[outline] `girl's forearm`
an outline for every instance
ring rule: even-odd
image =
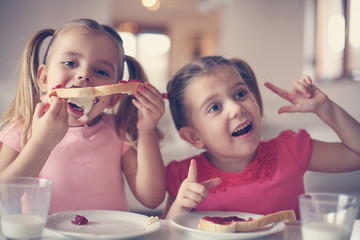
[[[47,150],[41,146],[35,143],[31,143],[31,139],[24,147],[22,151],[18,155],[8,166],[1,171],[0,177],[15,177],[20,176],[33,177],[37,177],[47,160],[51,152],[51,149]]]
[[[143,204],[147,205],[152,208],[157,207],[163,200],[165,196],[166,186],[165,170],[163,161],[159,146],[159,142],[156,130],[146,130],[139,131],[138,150],[137,148],[138,167],[136,181],[136,185],[138,190],[139,198],[143,200]]]
[[[360,154],[360,145],[358,144],[360,141],[360,123],[342,108],[333,101],[329,100],[328,104],[324,107],[318,115],[323,121],[335,131],[340,139],[341,139],[342,143],[352,150]]]

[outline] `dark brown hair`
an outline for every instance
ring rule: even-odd
[[[241,76],[247,85],[250,91],[253,95],[259,107],[261,115],[263,114],[262,102],[256,78],[254,73],[248,64],[244,61],[240,59],[227,59],[221,56],[208,56],[197,59],[181,68],[169,82],[167,86],[168,97],[170,105],[171,112],[175,125],[178,131],[182,127],[187,125],[188,114],[184,105],[185,99],[185,90],[189,84],[194,78],[204,74],[208,74],[216,70],[217,67],[225,65],[226,66],[233,67]]]

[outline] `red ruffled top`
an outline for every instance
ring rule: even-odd
[[[260,183],[271,179],[274,175],[276,171],[277,162],[278,146],[276,141],[272,141],[268,142],[261,142],[257,150],[257,153],[254,159],[247,168],[242,171],[237,173],[229,172],[223,172],[212,165],[208,160],[206,156],[206,152],[204,152],[199,155],[186,159],[181,162],[173,161],[167,166],[168,170],[168,174],[170,168],[179,169],[175,172],[180,172],[180,181],[176,185],[180,186],[181,182],[186,178],[191,159],[195,159],[197,163],[198,173],[197,177],[199,182],[207,180],[211,178],[219,177],[223,180],[219,185],[211,189],[210,192],[225,191],[227,186],[232,187],[251,183],[256,181]],[[175,194],[172,196],[176,196],[177,192],[172,192],[170,188],[170,194]]]

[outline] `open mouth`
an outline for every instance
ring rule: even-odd
[[[68,105],[72,108],[78,111],[83,111],[84,109],[84,108],[73,103],[69,102],[68,101]]]
[[[240,128],[235,129],[235,130],[231,135],[235,137],[243,135],[248,133],[252,128],[252,124],[250,121],[249,123],[244,126],[243,126]]]
[[[96,98],[76,98],[68,99],[68,105],[74,110],[78,112],[84,112],[84,114],[87,114],[89,112],[93,105],[100,101],[98,97],[94,97]]]

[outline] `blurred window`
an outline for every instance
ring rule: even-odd
[[[350,78],[360,82],[360,12],[360,0],[317,0],[315,10],[316,21],[315,34],[315,70],[316,78],[324,82],[328,82],[338,79],[346,79]]]
[[[135,34],[127,32],[121,32],[119,33],[123,40],[124,44],[125,54],[133,57],[139,61],[144,69],[148,77],[150,82],[161,91],[165,91],[167,80],[168,82],[169,70],[169,66],[170,52],[171,42],[169,37],[165,33],[161,33],[155,32],[148,31],[144,32],[140,32]]]

